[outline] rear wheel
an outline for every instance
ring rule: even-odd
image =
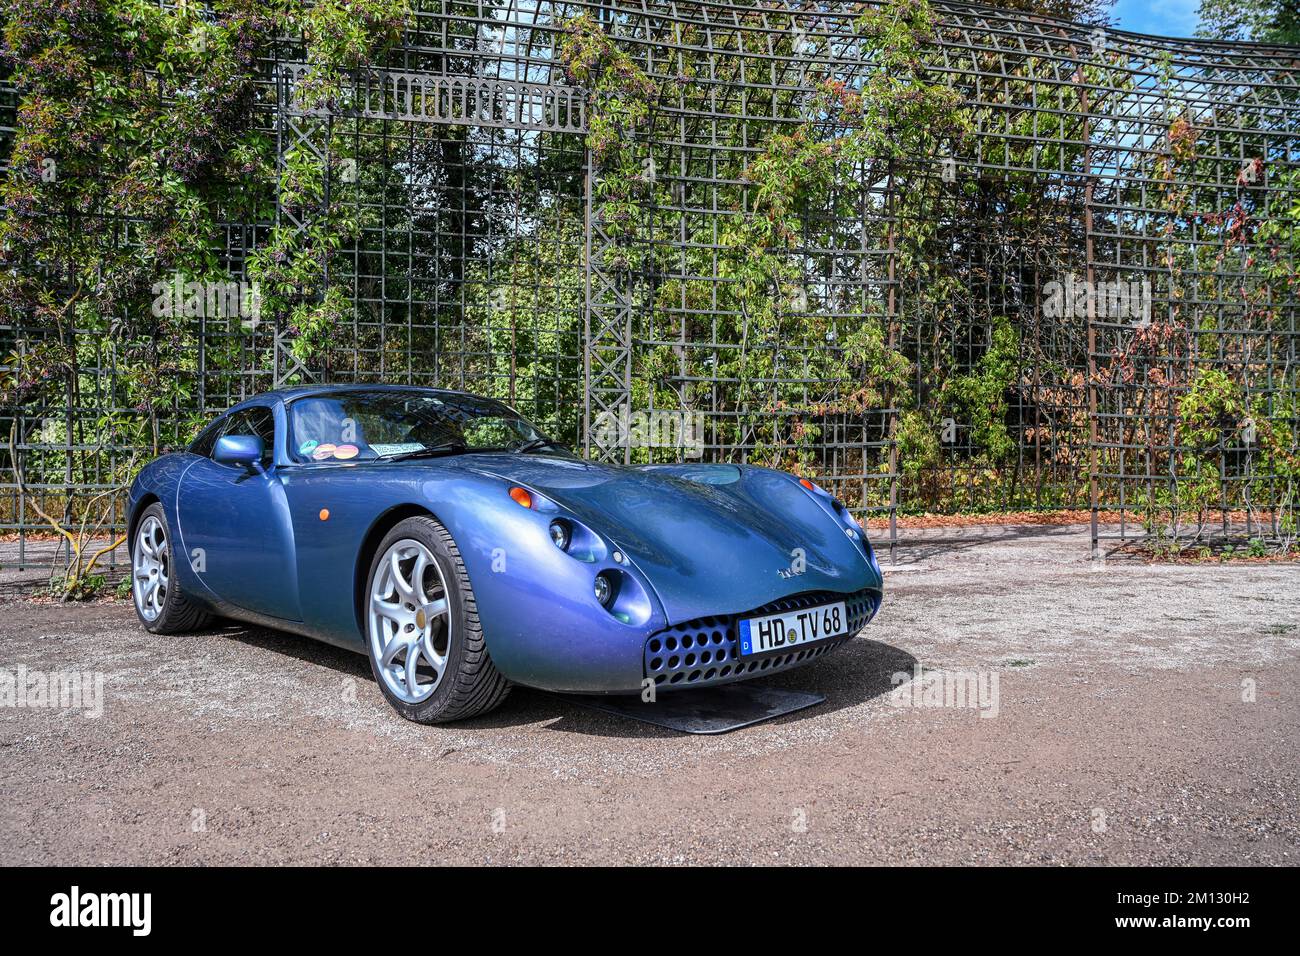
[[[145,509],[138,522],[132,541],[131,557],[133,603],[138,617],[145,628],[154,633],[176,633],[201,628],[210,622],[211,616],[185,594],[174,572],[172,539],[162,504],[155,502]]]
[[[510,686],[493,665],[485,643],[466,569],[451,534],[434,518],[421,516],[404,519],[381,541],[371,565],[365,596],[366,642],[375,679],[385,697],[402,716],[421,723],[440,723],[467,718],[492,710],[506,698]]]

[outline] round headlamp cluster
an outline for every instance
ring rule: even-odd
[[[544,496],[519,486],[514,486],[509,489],[509,497],[521,507],[536,512],[548,513],[547,533],[553,545],[574,560],[589,564],[601,563],[608,553],[616,565],[626,565],[630,563],[626,554],[617,550],[610,553],[604,540],[575,518],[554,515],[558,506]],[[650,605],[642,587],[626,572],[617,568],[607,568],[591,578],[592,593],[598,603],[613,616],[624,624],[642,623],[650,617]]]
[[[603,607],[609,608],[616,596],[616,588],[609,575],[603,573],[595,576],[593,588],[596,599]]]

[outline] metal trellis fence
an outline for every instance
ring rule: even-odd
[[[350,96],[324,106],[298,95],[307,64],[302,43],[290,37],[266,65],[262,116],[282,164],[306,150],[325,170],[327,197],[362,225],[325,281],[348,305],[327,347],[304,359],[286,315],[195,317],[190,397],[159,424],[162,445],[181,444],[205,417],[258,390],[303,381],[389,381],[464,389],[503,398],[590,458],[636,463],[683,457],[760,463],[812,475],[863,517],[886,520],[892,544],[901,513],[1068,509],[1092,513],[1095,550],[1114,538],[1182,542],[1238,537],[1290,544],[1300,475],[1296,223],[1300,200],[1300,49],[1154,38],[963,3],[937,2],[903,49],[878,17],[910,18],[918,4],[420,0],[398,46],[352,78]],[[81,424],[125,404],[110,347],[83,358],[76,404],[3,409],[30,492],[46,511],[73,518],[93,495],[113,489],[136,449],[88,445]],[[575,79],[565,47],[579,23],[594,23],[642,83],[635,95],[585,87]],[[307,231],[324,212],[283,196],[272,221],[228,224],[219,251],[234,279],[277,224]],[[616,131],[620,156],[640,170],[632,178],[592,144],[618,95],[644,97],[645,120]],[[0,485],[0,530],[25,538],[43,528],[13,481]],[[952,131],[903,128],[906,109],[950,93]],[[0,328],[4,353],[21,353],[51,330],[21,325]],[[0,92],[0,137],[12,131],[15,90]],[[830,172],[793,168],[821,150],[832,159]],[[775,207],[766,190],[787,183],[789,206]],[[862,118],[899,129],[879,142]],[[780,240],[754,244],[769,221]]]

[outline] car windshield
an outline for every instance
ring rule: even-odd
[[[538,429],[500,402],[464,395],[395,390],[391,391],[351,391],[305,397],[289,403],[290,452],[296,461],[376,460],[451,454],[468,451],[509,451],[549,446],[550,442]]]

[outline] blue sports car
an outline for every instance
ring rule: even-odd
[[[576,458],[503,403],[458,392],[409,387],[358,385],[293,388],[248,399],[219,417],[183,451],[159,458],[141,470],[128,499],[134,606],[145,629],[161,634],[201,627],[214,615],[301,633],[368,654],[381,692],[405,718],[430,723],[467,718],[498,706],[513,683],[554,691],[611,695],[712,686],[782,671],[821,657],[850,639],[877,612],[883,590],[880,569],[862,530],[841,503],[807,479],[760,467],[705,463],[624,467]]]

